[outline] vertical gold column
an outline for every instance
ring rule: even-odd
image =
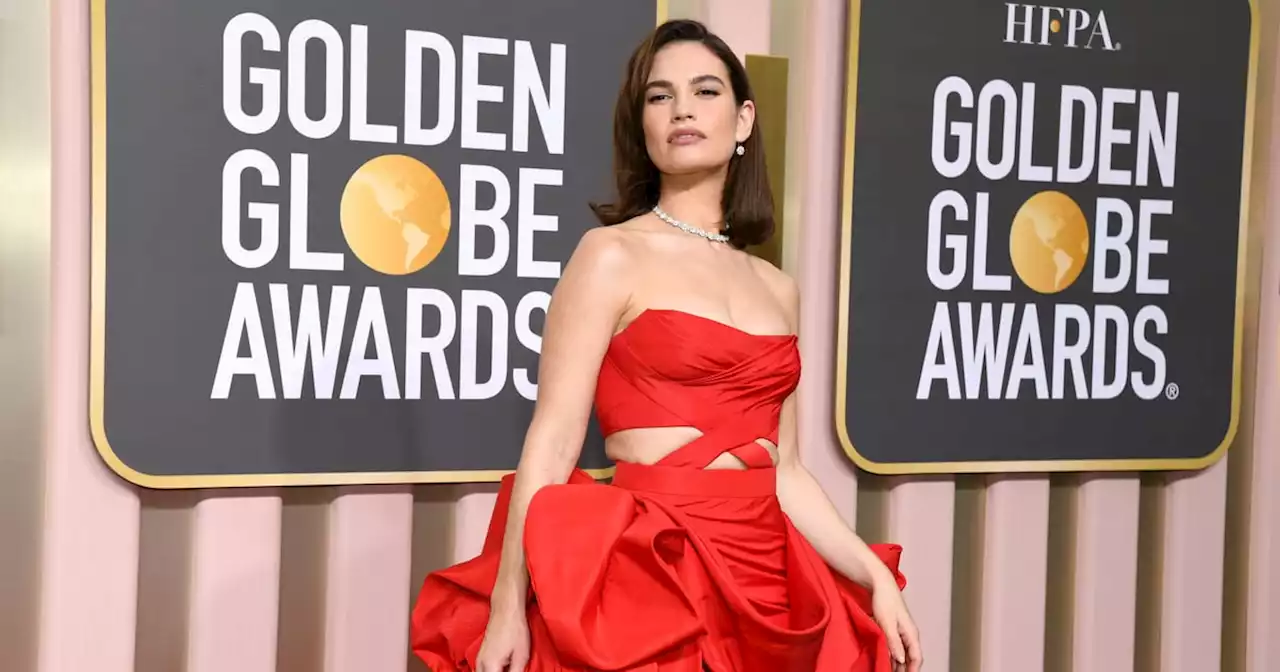
[[[5,3],[0,10],[0,205],[0,337],[0,494],[0,631],[0,670],[34,670],[36,654],[42,484],[41,449],[48,313],[51,205],[50,8],[47,0]]]
[[[706,15],[705,0],[665,0],[666,7],[667,11],[666,19],[691,19],[701,21],[706,21]],[[660,0],[660,4],[664,1]]]
[[[778,267],[782,267],[782,249],[786,224],[785,213],[787,146],[788,61],[786,57],[750,54],[746,58],[745,65],[756,97],[757,119],[757,132],[762,135],[770,186],[774,199],[774,216],[776,227],[773,237],[763,245],[750,248],[753,254],[769,261]]]

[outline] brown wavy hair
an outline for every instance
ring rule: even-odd
[[[613,139],[616,200],[612,203],[592,203],[591,208],[603,225],[614,225],[649,212],[658,203],[661,175],[647,153],[642,120],[646,89],[655,55],[664,47],[674,42],[696,42],[706,47],[723,62],[729,74],[729,83],[737,105],[754,99],[745,68],[725,42],[699,22],[690,20],[673,20],[660,25],[638,46],[629,59],[625,79],[618,93],[614,111]],[[771,237],[775,226],[773,197],[770,189],[760,129],[758,122],[743,145],[746,152],[741,156],[733,154],[730,160],[722,198],[722,210],[730,244],[739,249],[764,243]]]

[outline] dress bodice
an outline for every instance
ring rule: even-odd
[[[605,436],[627,429],[651,427],[695,427],[703,435],[662,460],[663,465],[703,468],[723,452],[730,452],[751,467],[771,466],[767,453],[754,442],[762,438],[777,444],[781,405],[798,384],[801,367],[795,334],[758,336],[717,321],[681,311],[646,309],[613,338],[602,363],[595,399],[596,415]]]

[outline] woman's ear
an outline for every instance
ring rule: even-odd
[[[739,105],[738,116],[735,138],[738,143],[745,142],[750,136],[754,129],[755,113],[754,101],[748,100]]]

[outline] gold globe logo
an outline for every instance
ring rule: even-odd
[[[344,188],[340,206],[341,227],[348,246],[358,259],[371,269],[389,275],[405,275],[417,272],[432,262],[445,246],[451,227],[451,207],[448,194],[438,176],[426,165],[414,158],[402,155],[385,155],[371,159],[355,171]]]
[[[1089,229],[1083,210],[1069,196],[1057,191],[1044,191],[1034,195],[1025,202],[1016,213],[1010,233],[1010,255],[1014,271],[1026,286],[1042,294],[1053,294],[1064,290],[1073,284],[1083,270],[1089,251]]]

